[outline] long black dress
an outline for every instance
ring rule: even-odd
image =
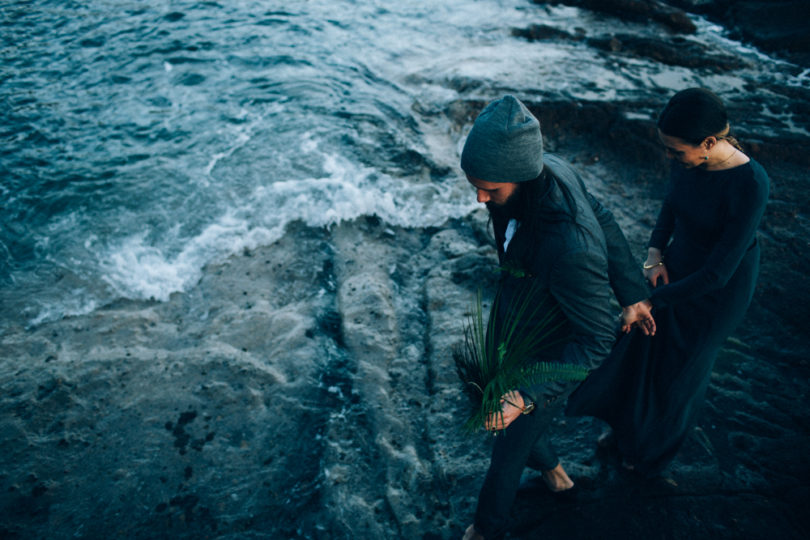
[[[674,457],[694,422],[704,396],[719,349],[741,320],[751,300],[758,274],[760,253],[756,233],[768,198],[769,180],[763,168],[755,160],[734,168],[720,171],[674,167],[669,192],[665,199],[648,246],[663,250],[670,283],[653,289],[651,295],[657,327],[656,336],[649,337],[636,330],[619,338],[610,356],[569,398],[567,413],[574,416],[588,415],[603,419],[614,428],[620,454],[640,472],[649,476],[660,472]]]

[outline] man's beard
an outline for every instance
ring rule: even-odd
[[[521,196],[521,186],[518,186],[517,188],[503,204],[496,204],[492,202],[484,203],[489,211],[492,218],[496,221],[502,219],[507,220],[515,218],[516,219],[520,219],[522,213]]]

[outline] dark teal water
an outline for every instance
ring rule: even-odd
[[[510,29],[536,23],[597,33],[616,25],[568,7],[538,7],[527,0],[359,1],[355,0],[172,2],[111,0],[0,2],[0,330],[10,323],[33,324],[90,311],[118,298],[163,299],[196,283],[205,264],[240,250],[273,242],[294,219],[318,226],[373,213],[389,223],[410,226],[433,225],[467,213],[476,206],[456,167],[462,130],[444,114],[455,100],[490,100],[509,90],[525,98],[554,93],[573,98],[609,100],[688,86],[697,81],[694,73],[644,61],[617,61],[575,43],[528,43],[513,36]],[[698,39],[733,48],[718,29],[701,22]],[[717,82],[731,87],[744,84],[746,75],[733,75]]]

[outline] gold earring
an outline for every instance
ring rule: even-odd
[[[709,157],[710,156],[706,155],[702,157],[704,158],[703,159],[707,161],[708,161]]]

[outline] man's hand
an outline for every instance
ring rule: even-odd
[[[645,335],[654,335],[656,331],[656,327],[654,319],[651,313],[652,304],[647,298],[632,305],[622,308],[622,326],[621,328],[622,332],[627,333],[635,326],[639,327]]]
[[[505,429],[524,412],[525,406],[523,398],[519,391],[515,390],[501,396],[502,414],[490,414],[485,424],[485,428],[489,431],[496,431]]]

